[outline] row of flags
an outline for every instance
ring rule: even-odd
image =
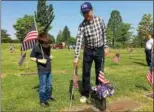
[[[153,64],[154,64],[153,60],[152,59],[152,63],[146,75],[146,77],[148,81],[150,84],[151,85],[153,85],[154,83],[154,71],[152,69]],[[120,54],[118,53],[117,52],[114,58],[113,57],[113,62],[118,63],[120,60]],[[99,80],[102,82],[107,82],[105,81],[104,80],[103,78],[105,78],[99,75]],[[102,73],[102,75],[103,75],[103,74]],[[101,80],[101,78],[102,78],[102,79]]]

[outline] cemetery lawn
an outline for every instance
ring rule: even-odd
[[[53,91],[53,95],[57,102],[51,102],[50,107],[46,108],[40,107],[39,102],[38,91],[37,87],[39,83],[37,75],[26,75],[22,76],[19,74],[26,74],[34,72],[37,74],[36,63],[30,61],[29,57],[31,50],[27,51],[27,62],[24,63],[22,67],[18,67],[18,61],[20,57],[20,45],[15,43],[15,53],[9,53],[10,44],[1,44],[1,96],[2,111],[43,111],[58,111],[66,109],[69,107],[69,85],[72,78],[73,72],[73,66],[74,50],[69,51],[68,49],[60,50],[52,50],[53,59],[52,62],[52,75]],[[113,97],[107,98],[107,104],[119,100],[126,100],[124,99],[132,100],[140,104],[140,107],[134,110],[141,111],[153,111],[153,100],[145,96],[147,94],[152,92],[152,88],[149,84],[146,78],[146,74],[148,70],[145,59],[144,49],[139,48],[135,48],[132,53],[131,58],[127,49],[111,49],[110,54],[106,57],[105,64],[105,75],[106,79],[110,80],[111,84],[115,87],[115,93]],[[75,90],[75,100],[73,100],[73,105],[77,105],[75,106],[84,105],[79,102],[80,95],[78,91],[79,90]],[[112,60],[116,52],[120,53],[121,58],[119,63],[113,63]],[[80,55],[81,57],[79,64],[79,80],[81,80],[82,72],[82,58],[83,50]],[[95,75],[94,62],[91,71],[91,84],[94,85]]]

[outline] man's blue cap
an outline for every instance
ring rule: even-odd
[[[84,13],[90,11],[92,8],[93,10],[91,3],[88,2],[84,2],[81,6],[81,12]]]

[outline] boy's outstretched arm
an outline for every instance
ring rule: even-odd
[[[48,63],[47,62],[47,60],[45,59],[38,59],[34,57],[32,57],[29,59],[35,62],[38,62],[44,64]]]
[[[31,54],[30,55],[30,60],[35,61],[33,62],[38,62],[44,64],[48,63],[47,62],[47,60],[45,59],[38,59],[36,58],[37,56],[36,57],[35,46],[32,50]]]

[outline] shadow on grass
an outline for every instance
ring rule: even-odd
[[[141,62],[134,61],[133,63],[143,66],[147,66],[145,63]]]
[[[36,89],[36,91],[39,91],[39,85],[34,86],[32,89]]]
[[[148,91],[149,91],[149,88],[145,87],[147,86],[141,85],[135,85],[136,88],[141,90]]]
[[[131,57],[130,55],[129,59],[139,61],[143,61],[143,59]]]

